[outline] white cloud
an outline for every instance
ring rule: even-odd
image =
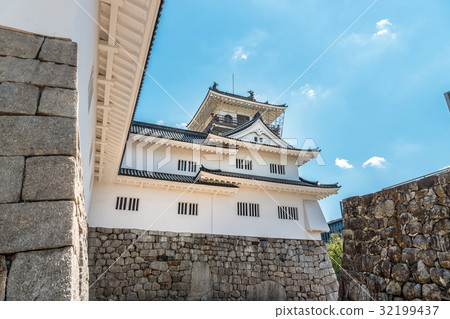
[[[395,38],[395,33],[393,33],[391,32],[392,24],[388,19],[383,19],[377,22],[376,23],[376,27],[378,30],[377,32],[373,34],[373,37],[379,37],[384,36],[391,35],[392,38]]]
[[[188,124],[183,122],[181,123],[175,124],[175,127],[179,128],[186,129],[187,125]]]
[[[161,125],[165,122],[162,120],[158,120],[157,123],[159,125]]]
[[[382,29],[387,28],[385,27],[390,26],[393,24],[391,23],[390,23],[388,19],[383,19],[379,21],[376,24],[377,28]]]
[[[382,157],[372,156],[374,157],[369,158],[362,166],[362,167],[371,166],[371,167],[384,168],[387,161]]]
[[[316,91],[314,89],[313,90],[309,84],[304,84],[300,89],[301,94],[306,96],[310,99],[314,99],[316,96]]]
[[[335,165],[339,167],[344,169],[348,169],[353,168],[353,165],[348,162],[348,160],[344,159],[336,158],[335,161]]]
[[[244,49],[241,45],[234,50],[233,59],[236,60],[247,60],[249,53],[244,51]]]

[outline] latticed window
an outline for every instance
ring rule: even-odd
[[[250,160],[240,159],[236,159],[236,168],[240,169],[251,170],[252,170],[252,161]]]
[[[178,170],[181,171],[196,172],[197,170],[197,163],[193,162],[194,161],[178,160]]]
[[[270,173],[277,174],[285,175],[285,165],[275,164],[270,164]]]
[[[259,217],[260,217],[260,209],[259,204],[255,203],[251,203],[239,202],[237,204],[237,214],[240,216]]]
[[[193,203],[179,202],[178,205],[178,214],[181,215],[198,215],[198,205],[197,203]]]
[[[278,217],[279,219],[298,220],[298,208],[296,207],[278,206]]]
[[[119,210],[138,211],[139,207],[139,199],[137,198],[117,197],[116,200],[115,210]]]

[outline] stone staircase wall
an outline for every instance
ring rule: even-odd
[[[87,229],[86,216],[84,204],[77,120],[78,101],[77,84],[77,44],[71,41],[30,34],[0,27],[0,300],[88,300]]]

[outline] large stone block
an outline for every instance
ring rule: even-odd
[[[21,83],[15,83],[5,82],[0,84],[0,114],[16,114],[33,115],[36,113],[37,105],[39,97],[39,88],[33,85]]]
[[[57,64],[50,62],[42,62],[38,60],[33,60],[23,59],[7,56],[6,57],[0,56],[0,82],[17,82],[28,83],[37,85],[75,89],[77,88],[77,71],[76,67],[61,64]]]
[[[21,32],[0,28],[0,55],[13,56],[24,58],[29,58],[33,59],[36,58],[44,38],[37,36]]]
[[[247,300],[254,301],[286,301],[286,292],[283,286],[276,282],[272,281],[264,281],[256,285],[248,286],[247,291]]]
[[[73,118],[77,118],[78,102],[78,95],[77,91],[67,89],[53,88],[45,88],[42,93],[40,101],[38,110],[38,114],[53,116],[57,116]]]
[[[0,204],[0,254],[11,253],[33,250],[64,247],[64,246],[75,245],[75,213],[76,209],[73,201],[53,201],[51,202],[39,202],[4,204]]]
[[[33,155],[76,155],[77,149],[77,124],[75,119],[52,117],[30,116],[2,116],[0,119],[0,156],[3,155],[9,156],[18,155],[32,156]]]
[[[23,186],[22,197],[23,201],[52,200],[75,200],[77,190],[76,179],[76,162],[73,157],[65,156],[45,156],[41,157],[31,157],[26,160],[25,177]]]
[[[6,286],[7,274],[6,259],[4,255],[0,255],[0,301],[4,301],[5,300]]]
[[[7,293],[6,300],[11,301],[28,301],[79,300],[78,294],[79,282],[78,266],[75,254],[72,247],[65,247],[65,248],[17,253],[12,262],[7,283]]]
[[[52,39],[46,38],[42,46],[42,48],[39,54],[39,60],[60,63],[75,66],[77,65],[77,44],[74,42],[58,39]]]
[[[0,188],[0,203],[17,202],[20,200],[20,196],[22,187],[22,183],[25,158],[17,155],[12,157],[0,157],[0,185],[2,185]]]

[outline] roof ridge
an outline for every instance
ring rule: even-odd
[[[245,96],[237,94],[224,91],[217,89],[212,86],[208,88],[210,89],[210,90],[221,94],[245,100],[252,102],[274,106],[279,107],[288,107],[288,105],[284,104],[274,104],[270,103],[267,101],[265,102],[257,101],[254,97],[250,96]]]

